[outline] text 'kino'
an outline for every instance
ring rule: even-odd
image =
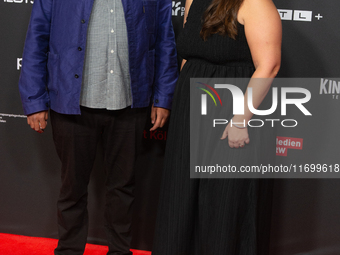
[[[340,94],[340,81],[330,80],[321,78],[320,85],[320,94]]]

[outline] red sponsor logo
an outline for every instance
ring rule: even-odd
[[[144,139],[161,140],[166,140],[167,136],[167,131],[158,130],[152,131],[148,131],[144,130],[143,135],[144,135]]]
[[[288,149],[297,149],[302,150],[303,146],[303,140],[302,138],[284,137],[277,136],[276,139],[276,155],[281,156],[287,156],[287,153]]]

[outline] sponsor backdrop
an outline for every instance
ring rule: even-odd
[[[0,232],[53,238],[57,238],[56,215],[56,204],[60,183],[59,169],[60,165],[53,145],[50,125],[42,135],[32,131],[27,125],[22,109],[17,85],[20,72],[22,51],[33,0],[2,0],[0,4],[0,57],[0,219]],[[338,12],[340,4],[337,0],[316,1],[302,0],[274,0],[283,21],[283,57],[279,77],[314,77],[320,79],[320,84],[309,87],[312,97],[306,106],[311,113],[322,117],[309,119],[302,116],[301,111],[291,110],[288,118],[299,119],[299,125],[295,128],[278,127],[277,144],[277,164],[295,164],[302,165],[303,169],[314,168],[310,164],[331,164],[339,163],[339,107],[340,79],[339,63],[340,53],[337,47],[340,41],[339,25],[340,19]],[[271,248],[271,254],[340,254],[340,245],[338,239],[340,235],[340,222],[338,218],[340,211],[340,179],[276,179],[274,187]],[[135,248],[151,250],[165,144],[167,135],[167,128],[150,133],[147,125],[143,135],[144,143],[143,152],[138,161],[133,244]],[[89,188],[89,202],[88,207],[90,216],[89,242],[105,243],[103,211],[104,205],[103,173],[101,147],[98,146],[98,155]],[[177,35],[181,31],[185,1],[172,1],[173,24]]]

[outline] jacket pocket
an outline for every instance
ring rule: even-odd
[[[59,64],[59,56],[58,54],[54,54],[50,52],[48,52],[47,67],[47,71],[48,75],[47,80],[47,88],[49,92],[52,92],[56,94],[58,93],[57,84]]]
[[[155,33],[156,28],[157,10],[157,3],[159,3],[155,0],[152,0],[148,1],[143,1],[143,9],[145,20],[144,18],[146,25],[146,29],[148,33]]]

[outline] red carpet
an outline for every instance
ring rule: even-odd
[[[42,238],[22,236],[9,234],[0,234],[0,255],[53,255],[54,248],[57,246],[57,240],[55,239]],[[87,244],[84,255],[106,255],[107,250],[108,250],[106,246]],[[131,250],[133,253],[133,255],[151,255],[151,252],[135,250]]]

